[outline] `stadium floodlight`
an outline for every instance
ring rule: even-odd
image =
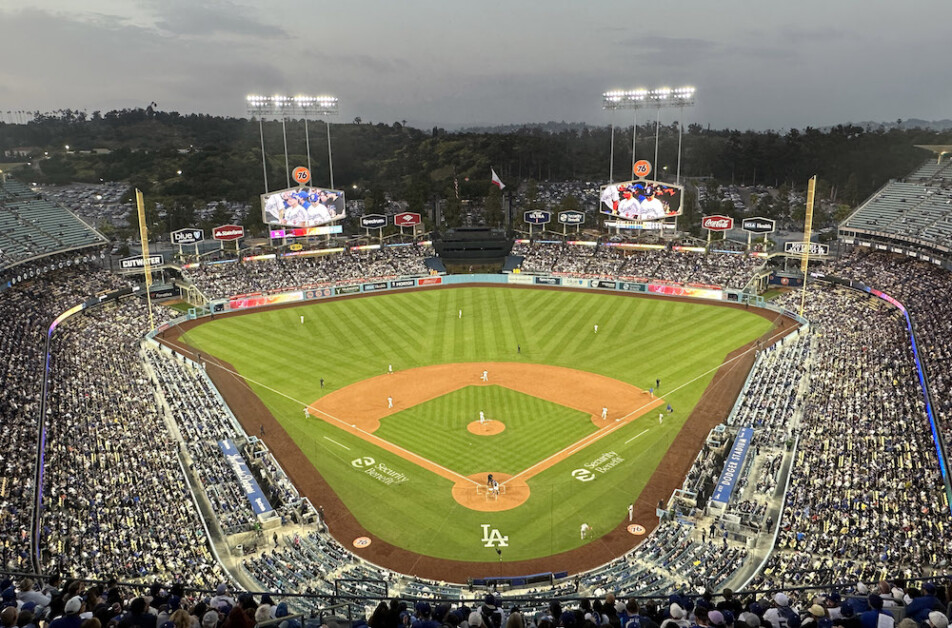
[[[635,147],[637,120],[637,113],[638,109],[657,108],[655,150],[653,167],[657,168],[659,132],[660,128],[660,115],[661,109],[675,107],[682,109],[682,116],[684,107],[695,105],[696,88],[689,86],[676,88],[664,87],[653,89],[638,88],[627,90],[611,90],[603,93],[603,109],[614,111],[620,109],[629,109],[634,111],[632,148],[632,169],[636,160]],[[683,120],[679,120],[679,136],[678,151],[677,184],[680,178],[681,140]],[[614,134],[614,121],[612,121],[611,157],[610,168],[610,180],[613,180]]]
[[[247,113],[259,119],[259,132],[261,136],[263,169],[265,173],[265,192],[269,191],[268,186],[264,151],[263,124],[264,119],[281,120],[284,131],[285,156],[288,184],[290,188],[290,175],[287,150],[286,129],[286,120],[304,119],[305,135],[307,150],[307,167],[311,171],[311,160],[309,140],[308,120],[314,117],[339,115],[339,99],[329,95],[303,95],[289,96],[278,94],[266,96],[252,94],[246,97]],[[334,187],[330,130],[330,122],[326,118],[330,187]]]

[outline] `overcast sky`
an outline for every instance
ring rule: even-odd
[[[711,0],[654,2],[539,0],[403,0],[282,1],[123,0],[0,0],[0,111],[73,109],[106,110],[146,106],[154,100],[160,110],[245,116],[245,96],[250,93],[331,94],[341,98],[341,120],[403,121],[420,128],[555,121],[607,124],[612,116],[601,109],[601,93],[609,89],[693,85],[698,89],[697,105],[686,111],[685,120],[717,128],[784,129],[872,120],[952,118],[952,43],[947,32],[952,21],[952,0],[920,0],[902,3],[873,0]],[[630,123],[630,113],[618,113],[617,123]],[[662,113],[662,122],[678,119],[673,111]]]

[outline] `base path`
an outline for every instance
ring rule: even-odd
[[[516,508],[529,498],[528,479],[610,434],[665,402],[647,391],[609,377],[559,366],[503,362],[472,362],[443,364],[387,373],[352,384],[319,398],[308,406],[310,414],[453,482],[453,496],[461,504],[473,510],[498,511]],[[589,414],[597,430],[512,477],[487,469],[477,476],[466,477],[374,435],[382,418],[466,387],[491,385],[504,387]],[[505,492],[487,499],[477,491],[488,473],[495,473]],[[495,425],[504,426],[494,420],[482,425],[476,421],[467,428],[472,432]],[[613,407],[602,418],[603,411],[609,404]]]

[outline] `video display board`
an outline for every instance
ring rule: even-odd
[[[345,197],[343,191],[312,187],[294,187],[261,195],[262,209],[262,221],[269,225],[297,228],[314,227],[343,219],[345,215]]]
[[[680,215],[682,211],[683,187],[665,184],[649,180],[633,180],[604,186],[601,190],[600,199],[600,212],[617,218],[634,221],[653,221]]]

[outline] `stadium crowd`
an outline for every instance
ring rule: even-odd
[[[617,278],[638,281],[654,280],[687,284],[715,285],[727,288],[743,289],[762,265],[762,259],[741,254],[715,253],[699,253],[661,249],[643,251],[639,250],[624,250],[619,247],[603,244],[594,247],[558,242],[531,242],[519,241],[513,246],[512,255],[523,257],[522,272],[564,274],[581,277],[595,277]]]
[[[399,247],[394,246],[364,251],[346,251],[319,256],[252,261],[204,264],[183,270],[183,276],[195,284],[208,299],[221,298],[243,294],[277,292],[291,289],[313,287],[329,283],[381,278],[424,275],[429,272],[423,260],[434,255],[432,247],[416,245]]]
[[[932,566],[948,565],[952,550],[947,542],[950,517],[907,334],[899,312],[883,302],[846,290],[810,289],[805,315],[816,333],[811,354],[811,376],[797,439],[797,452],[776,547],[758,583],[772,587],[828,581],[840,583],[875,579],[888,570],[901,570],[907,576],[923,573]],[[790,295],[782,300],[797,301],[800,295]]]

